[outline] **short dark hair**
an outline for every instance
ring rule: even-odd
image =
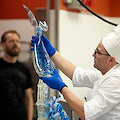
[[[1,43],[7,42],[6,41],[6,34],[10,33],[14,33],[18,35],[19,39],[20,37],[19,33],[15,30],[9,30],[5,32],[4,32],[2,36],[1,37]]]

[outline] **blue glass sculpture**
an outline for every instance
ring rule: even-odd
[[[42,39],[41,41],[42,31],[46,31],[48,30],[48,26],[47,26],[46,22],[43,22],[39,21],[39,26],[36,19],[34,15],[28,7],[23,4],[23,6],[27,12],[29,20],[32,26],[35,27],[36,31],[36,35],[39,39],[39,40],[35,42],[33,54],[33,62],[35,70],[39,77],[41,76],[44,77],[52,77],[54,74],[54,68],[52,64],[48,54],[45,48]],[[63,109],[60,103],[57,102],[60,100],[60,97],[56,99],[56,98],[54,95],[49,101],[48,94],[48,87],[47,85],[43,83],[43,81],[39,79],[38,85],[37,96],[37,103],[36,101],[38,116],[37,120],[68,120],[70,119],[66,112]]]

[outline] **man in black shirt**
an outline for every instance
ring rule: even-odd
[[[12,30],[8,31],[7,31],[2,35],[1,39],[1,43],[4,53],[3,57],[1,58],[0,59],[0,100],[0,117],[4,119],[2,120],[32,120],[33,118],[33,103],[32,88],[32,84],[31,75],[29,69],[23,65],[23,64],[18,61],[17,60],[20,50],[20,36],[16,31]]]

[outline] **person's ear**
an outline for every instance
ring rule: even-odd
[[[5,50],[5,43],[1,43],[2,49]]]
[[[114,65],[112,64],[116,62],[116,61],[115,57],[110,57],[109,63],[111,64],[109,65]]]

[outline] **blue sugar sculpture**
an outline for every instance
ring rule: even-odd
[[[42,31],[47,31],[48,29],[48,27],[45,21],[42,23],[43,22],[39,21],[39,26],[36,19],[34,15],[30,9],[25,5],[23,3],[23,6],[27,12],[29,20],[31,25],[36,28],[36,36],[39,38],[38,41],[35,42],[33,54],[33,64],[37,74],[38,74],[39,78],[40,76],[45,77],[50,77],[54,76],[54,68],[52,64],[48,54],[45,48],[42,39],[41,41]],[[59,98],[57,98],[54,96],[50,99],[49,100],[48,93],[48,87],[43,81],[39,79],[37,87],[38,87],[37,92],[37,101],[36,103],[38,116],[37,120],[70,120],[69,116],[68,115],[64,110],[61,104],[57,102],[61,101],[60,100],[60,95]]]

